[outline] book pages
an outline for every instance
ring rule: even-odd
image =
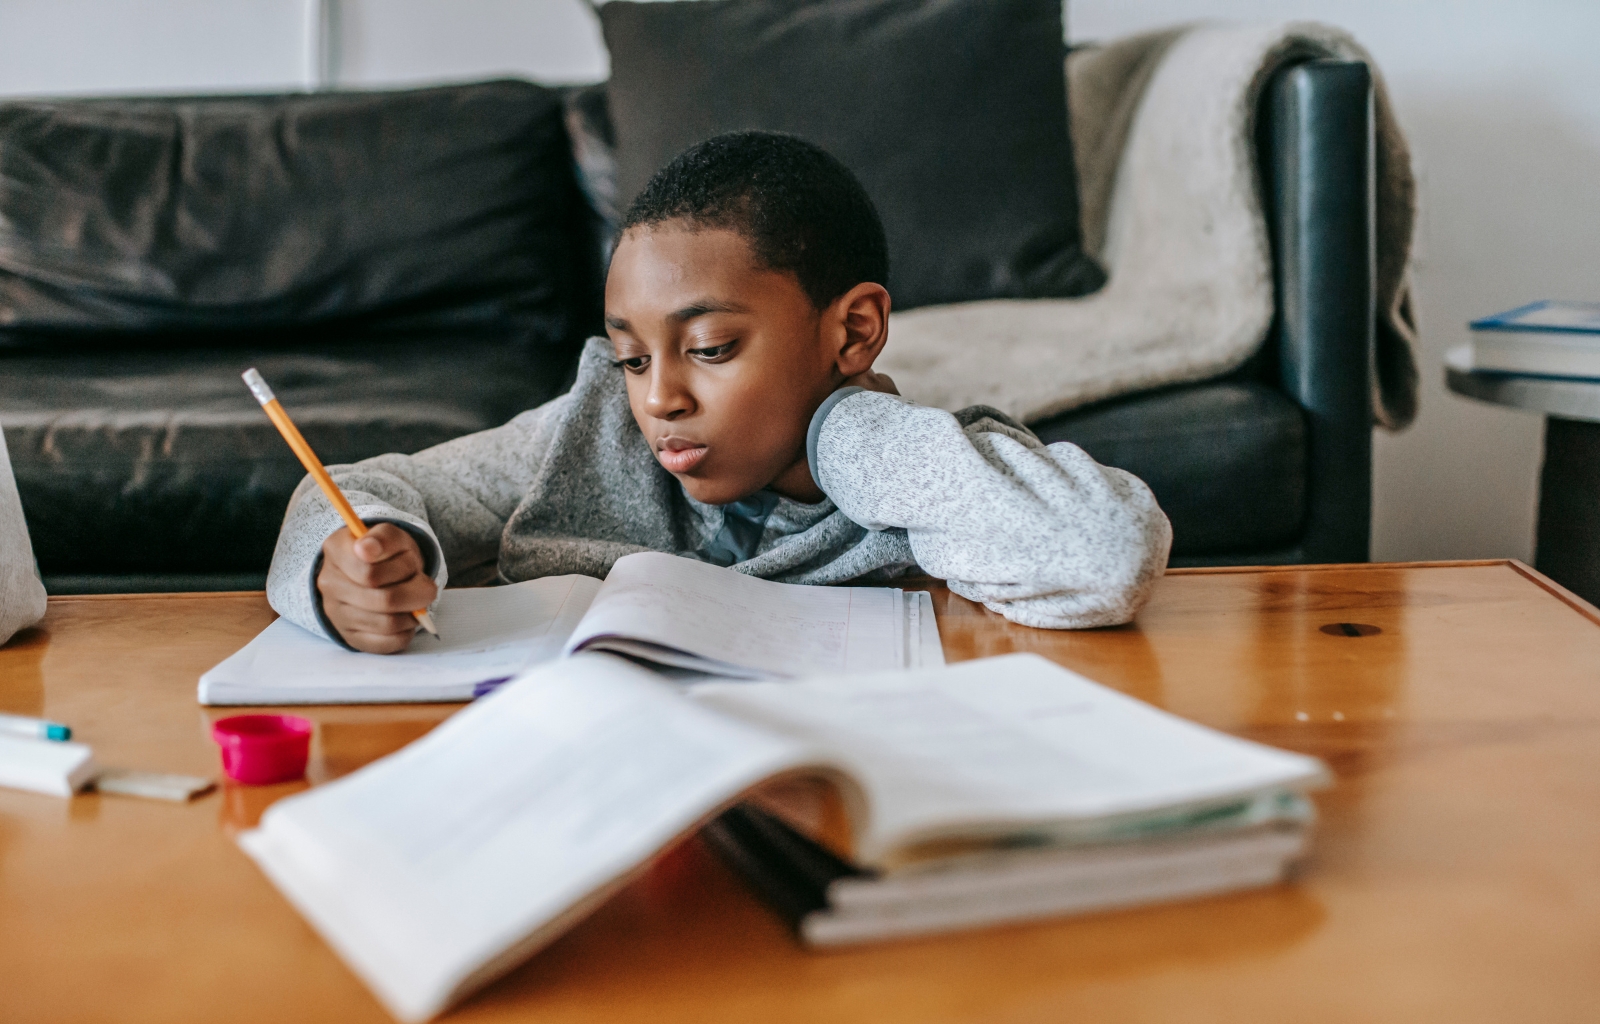
[[[938,632],[932,598],[926,591],[904,591],[908,616],[906,668],[935,668],[945,664],[941,639]]]
[[[619,559],[565,649],[604,648],[608,641],[619,638],[632,642],[628,653],[638,655],[641,643],[663,649],[657,660],[683,667],[754,678],[894,669],[906,666],[907,612],[902,592],[888,587],[817,587],[774,583],[682,557],[646,551]],[[667,651],[680,655],[669,662]]]
[[[459,713],[424,738],[348,777],[275,804],[239,843],[400,1020],[423,1021],[549,941],[669,842],[757,781],[817,759],[809,747],[710,713],[682,699],[644,670],[605,655],[585,655],[539,668]]]
[[[1326,777],[1318,760],[1220,734],[1092,682],[1036,655],[1021,654],[970,662],[942,669],[735,686],[707,683],[691,691],[692,700],[830,751],[863,786],[871,814],[855,825],[856,861],[883,868],[914,854],[914,846],[946,840],[1033,836],[1041,842],[1149,831],[1153,813],[1184,823],[1187,811],[1247,800],[1259,794],[1315,785]]]
[[[1134,906],[1259,887],[1278,882],[1306,844],[1303,832],[1268,832],[1080,854],[1028,866],[1031,870],[1004,870],[943,879],[919,892],[896,892],[891,886],[876,891],[866,882],[844,890],[833,907],[809,915],[800,923],[801,940],[812,946],[827,947]]]

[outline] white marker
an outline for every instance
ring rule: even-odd
[[[68,726],[42,719],[4,714],[0,714],[0,732],[54,741],[68,741],[71,736],[71,730]]]

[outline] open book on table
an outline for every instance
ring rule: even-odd
[[[441,638],[419,633],[405,653],[385,656],[350,651],[281,619],[199,679],[199,702],[212,705],[384,703],[469,700],[536,663],[587,650],[607,650],[664,667],[691,673],[751,679],[936,666],[944,663],[930,596],[886,587],[818,587],[776,583],[679,556],[648,552],[619,558],[604,581],[581,575],[550,577],[497,587],[445,591],[435,611]]]
[[[838,788],[850,822],[849,860],[861,873],[908,880],[945,861],[1016,849],[1102,848],[1134,839],[1176,841],[1199,827],[1211,838],[1272,823],[1261,807],[1284,805],[1281,827],[1296,830],[1306,823],[1300,792],[1326,779],[1320,761],[1218,734],[1105,688],[1033,655],[1013,655],[933,669],[783,682],[711,683],[683,691],[619,657],[587,655],[539,667],[454,716],[419,741],[334,783],[277,802],[238,842],[398,1019],[424,1021],[526,958],[599,905],[662,850],[703,825],[765,781],[816,775]],[[1276,879],[1288,855],[1280,851],[1273,874],[1244,878],[1233,887]]]

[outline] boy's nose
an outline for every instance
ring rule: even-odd
[[[653,370],[651,384],[645,403],[647,413],[658,419],[672,421],[693,411],[695,403],[681,376],[666,368]]]

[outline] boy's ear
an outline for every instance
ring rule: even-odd
[[[886,343],[891,302],[890,294],[883,285],[863,281],[830,304],[830,313],[838,329],[837,369],[843,378],[853,377],[870,369]]]

